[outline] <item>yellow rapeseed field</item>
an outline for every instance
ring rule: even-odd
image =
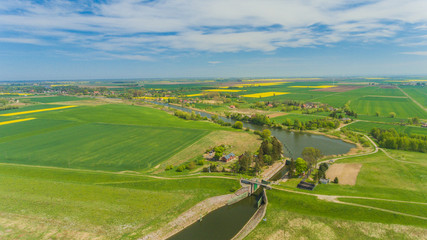
[[[212,92],[238,92],[243,91],[245,90],[240,90],[224,89],[207,89],[209,90],[205,90],[203,91]]]
[[[319,86],[291,86],[289,87],[296,88],[330,88],[335,87],[337,86],[329,85],[323,85]]]
[[[0,116],[13,116],[27,114],[41,112],[57,110],[71,108],[76,107],[78,107],[73,105],[71,106],[65,106],[53,108],[42,109],[34,110],[19,112],[8,113],[4,114],[0,114]]]
[[[235,87],[243,88],[246,87],[252,87],[269,86],[280,85],[286,83],[290,83],[288,82],[273,82],[271,83],[260,83],[244,84],[236,85]]]
[[[263,93],[256,93],[254,94],[240,95],[244,97],[255,98],[261,98],[275,96],[287,94],[290,92],[265,92]]]
[[[27,118],[25,119],[20,119],[8,121],[0,122],[0,125],[4,125],[9,124],[20,122],[32,120],[37,118]]]
[[[0,95],[13,95],[24,96],[28,96],[33,94],[25,93],[0,93]]]
[[[198,93],[200,94],[195,94],[185,95],[185,97],[193,97],[205,95],[202,93]]]

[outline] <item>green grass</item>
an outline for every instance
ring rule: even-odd
[[[374,239],[374,237],[382,239],[408,239],[410,234],[413,239],[418,239],[411,235],[423,236],[427,230],[420,227],[426,227],[426,221],[420,219],[393,214],[375,210],[333,203],[317,199],[316,197],[286,192],[281,192],[276,190],[268,191],[269,204],[266,216],[266,221],[262,221],[250,235],[245,239],[298,239],[302,238],[307,239]],[[395,227],[389,224],[394,224],[411,225],[416,227],[404,226]]]
[[[1,143],[0,149],[3,153],[0,158],[1,162],[18,163],[36,165],[96,169],[117,171],[126,170],[133,170],[138,171],[147,169],[155,166],[191,144],[206,135],[209,131],[194,129],[183,129],[163,127],[151,127],[118,125],[89,123],[39,134]]]
[[[340,201],[365,205],[395,211],[423,217],[427,217],[427,205],[421,204],[407,203],[395,202],[376,200],[361,199],[343,198],[339,198]]]
[[[427,90],[425,87],[413,86],[402,86],[401,89],[406,93],[409,95],[419,103],[425,107],[427,107]]]
[[[0,157],[1,162],[17,163],[34,165],[53,166],[87,169],[95,169],[115,171],[131,170],[138,171],[144,171],[154,167],[195,142],[214,130],[231,130],[209,122],[195,121],[188,121],[178,118],[160,110],[144,107],[124,105],[104,105],[100,106],[81,106],[70,109],[22,115],[19,117],[34,117],[38,119],[0,126],[0,149],[3,153]]]
[[[233,130],[230,128],[225,128],[209,122],[199,121],[188,121],[178,118],[160,110],[146,107],[126,105],[112,104],[113,105],[89,106],[81,106],[74,108],[59,111],[55,111],[40,113],[29,114],[24,116],[35,117],[41,119],[50,119],[74,121],[80,122],[103,123],[126,125],[159,126],[178,128],[204,129],[209,130],[214,130],[218,129],[225,130]]]
[[[47,103],[60,102],[73,101],[88,100],[93,98],[83,97],[65,96],[53,96],[51,97],[38,97],[24,98],[33,101],[31,102]]]
[[[305,114],[288,114],[286,115],[285,115],[273,118],[271,119],[277,122],[282,123],[287,119],[289,118],[290,119],[293,121],[297,119],[301,121],[301,122],[305,122],[316,119],[321,119],[325,117],[311,115]]]
[[[53,169],[23,166],[17,166],[0,164],[0,196],[0,215],[2,219],[0,223],[0,229],[9,229],[2,233],[2,239],[13,239],[58,238],[67,232],[72,232],[72,238],[79,238],[81,233],[89,234],[89,238],[101,237],[109,239],[125,238],[130,239],[141,237],[148,231],[152,231],[164,225],[192,206],[206,198],[217,195],[230,193],[230,189],[238,187],[238,181],[222,179],[205,179],[161,180],[136,176],[95,172],[85,172],[73,170]],[[138,185],[118,182],[139,181]],[[47,223],[48,231],[46,231],[43,223]],[[54,235],[47,238],[49,233]]]
[[[408,98],[377,97],[361,97],[361,98],[351,101],[350,108],[360,114],[371,115],[375,115],[378,111],[380,114],[380,116],[389,116],[391,112],[395,112],[398,118],[407,118],[414,117],[427,118],[427,114],[418,106],[414,103]]]
[[[390,124],[385,123],[381,123],[367,122],[360,121],[351,124],[343,128],[345,128],[351,130],[360,132],[369,133],[370,132],[372,128],[377,127],[375,128],[388,129],[393,128],[402,133],[411,134],[427,135],[427,128],[424,128],[412,126],[405,126]]]
[[[357,178],[356,186],[331,184],[323,185],[319,185],[315,188],[314,193],[333,195],[347,195],[399,200],[421,202],[425,202],[427,189],[426,181],[427,171],[426,163],[414,160],[425,155],[395,150],[394,154],[398,153],[405,156],[405,162],[396,161],[389,158],[382,152],[366,156],[356,157],[339,160],[338,163],[361,163],[362,167]]]

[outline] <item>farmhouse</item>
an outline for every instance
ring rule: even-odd
[[[225,162],[228,162],[235,159],[236,157],[237,156],[233,153],[231,153],[227,155],[222,157],[221,160]]]

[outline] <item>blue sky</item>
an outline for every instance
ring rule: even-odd
[[[179,0],[73,0],[0,0],[0,80],[38,80],[65,79],[195,77],[268,77],[317,76],[410,75],[427,75],[427,0]]]

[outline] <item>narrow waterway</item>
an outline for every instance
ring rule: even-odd
[[[257,201],[261,195],[252,195],[236,203],[222,207],[208,214],[198,221],[168,239],[171,240],[187,240],[192,239],[215,240],[227,240],[233,238],[243,227],[255,213],[257,210]]]
[[[267,126],[261,126],[245,122],[243,122],[243,126],[250,129],[255,130],[261,131],[267,128],[271,131],[272,135],[281,141],[284,146],[284,152],[287,157],[295,158],[300,157],[302,152],[305,147],[314,147],[320,149],[324,155],[336,155],[343,154],[347,153],[350,149],[355,147],[355,145],[350,143],[345,142],[339,139],[334,139],[326,136],[320,135],[301,132],[295,132],[282,129],[271,128]],[[172,105],[165,103],[155,102],[151,102],[153,103],[188,112],[194,111],[196,114],[200,114],[201,116],[211,118],[211,114],[204,112],[196,111],[183,107]],[[224,122],[228,122],[232,124],[237,121],[231,119],[219,116]]]

